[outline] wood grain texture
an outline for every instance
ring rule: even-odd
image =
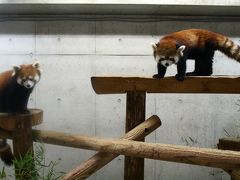
[[[191,164],[227,169],[238,170],[240,167],[240,152],[225,150],[192,147],[173,145],[164,144],[156,143],[149,143],[133,141],[126,140],[112,139],[102,139],[94,137],[75,135],[60,132],[48,131],[32,130],[34,140],[40,140],[46,143],[57,145],[79,148],[88,149],[117,154],[122,154],[127,156],[131,156],[145,158],[160,160]]]
[[[240,180],[240,170],[235,170],[231,172],[231,180]]]
[[[8,130],[12,130],[12,134],[13,146],[14,157],[18,159],[23,157],[28,153],[34,154],[33,149],[32,127],[34,125],[40,124],[42,122],[42,118],[43,114],[42,110],[34,109],[30,110],[28,114],[13,114],[15,115],[8,114],[3,114],[0,116],[5,118],[1,119],[1,127]],[[22,167],[19,170],[18,166],[15,166],[15,173],[16,179],[25,180],[31,180],[32,178],[28,168]],[[34,169],[34,162],[29,162],[33,164],[32,165],[31,168]],[[24,165],[24,166],[29,167],[28,165]]]
[[[16,114],[0,113],[0,128],[10,131],[13,131],[19,128],[20,127],[24,128],[25,127],[34,126],[42,123],[43,119],[43,111],[38,109],[29,109],[29,113],[25,114]],[[30,117],[30,125],[29,122],[24,119],[29,119]]]
[[[229,137],[227,138],[223,138],[219,139],[218,148],[220,149],[229,150],[240,151],[240,138],[237,138]],[[240,167],[239,170],[237,170],[225,169],[226,172],[230,174],[231,178],[231,180],[240,180]]]
[[[134,91],[129,91],[127,92],[126,105],[126,122],[125,131],[126,133],[141,123],[145,121],[146,92]],[[127,180],[131,180],[137,177],[138,177],[138,180],[143,180],[144,178],[144,159],[140,158],[125,156],[124,169],[124,179]],[[144,137],[143,139],[140,139],[140,141],[144,141]]]
[[[74,169],[67,173],[62,179],[65,180],[79,180],[88,178],[90,176],[118,156],[120,154],[114,154],[102,152],[99,152],[93,156],[86,161],[81,164]],[[161,123],[160,119],[155,115],[149,118],[145,121],[127,133],[121,138],[124,139],[133,140],[137,140],[141,139],[149,134],[159,127]]]
[[[240,94],[240,76],[212,76],[210,77],[187,77],[187,79],[181,82],[177,81],[174,77],[166,77],[161,79],[157,79],[142,77],[91,77],[92,86],[94,90],[97,94],[106,94],[125,93],[128,91],[145,91],[149,93],[217,93]]]
[[[240,138],[221,138],[220,140],[219,138],[218,148],[220,149],[231,150],[240,151]]]

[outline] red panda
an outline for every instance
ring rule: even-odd
[[[227,56],[239,62],[240,62],[240,47],[227,37],[223,35],[213,32],[201,29],[188,29],[169,34],[165,36],[157,43],[152,43],[153,53],[154,57],[157,62],[158,73],[152,76],[155,78],[163,78],[166,72],[167,67],[173,64],[177,64],[177,70],[176,79],[182,82],[185,78],[185,76],[208,76],[212,74],[212,62],[215,50],[219,50]],[[186,59],[195,59],[195,70],[192,72],[186,73]]]
[[[33,89],[36,84],[40,79],[41,75],[39,62],[35,62],[32,64],[23,65],[17,66],[13,66],[13,70],[6,71],[0,74],[0,112],[7,113],[27,113],[27,106],[29,97]],[[6,139],[1,139],[0,142],[0,154],[2,161],[4,161],[6,165],[10,165],[12,164],[13,156],[10,146],[6,143]]]

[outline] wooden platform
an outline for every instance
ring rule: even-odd
[[[19,127],[23,128],[25,127],[34,126],[42,123],[43,119],[43,111],[38,109],[29,109],[29,113],[27,114],[14,114],[0,113],[0,128],[4,129],[5,130],[12,131],[18,129]],[[30,119],[30,125],[28,119]]]
[[[126,132],[130,130],[140,123],[145,120],[146,104],[146,93],[199,93],[214,94],[218,93],[227,94],[240,94],[240,76],[220,76],[188,77],[182,82],[176,80],[175,77],[167,77],[160,79],[154,79],[150,77],[139,77],[105,76],[99,77],[92,77],[91,80],[92,86],[94,90],[97,94],[113,94],[126,93]],[[125,156],[125,171],[124,180],[130,180],[136,177],[140,180],[144,180],[144,164],[143,159],[139,158],[129,157]],[[238,175],[239,171],[230,171],[227,167],[226,171],[230,173],[232,180],[240,180]],[[198,162],[202,160],[200,158]],[[223,161],[223,164],[227,163]],[[190,160],[188,163],[191,164]]]
[[[160,79],[156,79],[145,77],[110,77],[105,76],[101,77],[91,77],[92,86],[94,90],[97,94],[106,94],[125,93],[129,91],[144,91],[150,93],[213,93],[236,94],[240,94],[240,76],[227,76],[193,77],[187,77],[187,79],[181,82],[177,81],[174,77],[167,77]]]

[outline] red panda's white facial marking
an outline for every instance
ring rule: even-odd
[[[29,75],[31,76],[17,77],[17,83],[22,86],[25,86],[23,87],[30,89],[28,88],[33,88],[37,83],[40,79],[39,75],[38,74],[34,76]]]
[[[158,63],[160,63],[164,66],[167,67],[173,64],[177,64],[178,60],[179,62],[180,57],[176,55],[175,56],[171,56],[169,57],[156,55],[155,57],[155,61]]]
[[[31,65],[27,65],[15,66],[13,67],[13,71],[12,76],[15,76],[16,78],[17,83],[22,86],[23,86],[28,89],[33,88],[40,79],[40,73],[39,66],[40,68],[39,62],[36,62]]]
[[[173,56],[167,57],[161,56],[161,57],[158,62],[160,62],[163,66],[168,67],[172,65],[173,64],[177,64],[177,63],[179,59],[179,57],[177,56]]]
[[[159,47],[156,45],[158,44],[152,43],[152,49],[153,47],[155,61],[158,63],[161,63],[163,66],[168,67],[173,64],[177,64],[179,60],[183,55],[183,51],[185,50],[186,46],[183,45],[178,48],[175,52],[176,53],[172,53],[170,54],[172,55],[168,56],[159,52],[158,49]]]

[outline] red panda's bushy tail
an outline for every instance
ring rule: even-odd
[[[230,39],[229,38],[224,36],[225,37],[221,37],[218,41],[217,49],[224,53],[227,56],[239,62],[240,64],[240,46],[236,44]]]
[[[0,155],[1,159],[5,164],[10,166],[11,164],[12,166],[13,162],[14,157],[11,150],[11,147],[7,144],[6,139],[2,139],[0,142]]]

